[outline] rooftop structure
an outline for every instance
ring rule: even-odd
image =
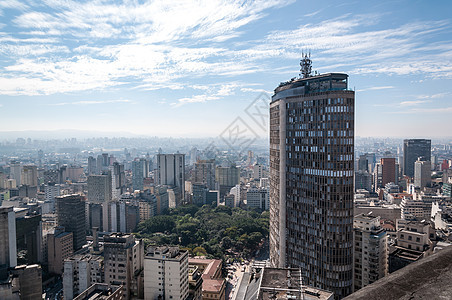
[[[120,300],[124,299],[121,291],[123,286],[118,286],[99,283],[92,285],[75,298],[73,300]]]
[[[241,291],[236,292],[244,295],[243,299],[250,300],[281,299],[327,300],[333,300],[335,295],[331,292],[307,286],[302,283],[301,275],[299,269],[269,268],[264,268],[250,274],[245,272],[247,283],[241,284],[241,289],[246,288],[246,294]]]

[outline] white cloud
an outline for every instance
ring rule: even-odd
[[[413,106],[425,103],[431,102],[432,101],[422,100],[413,100],[411,101],[404,101],[399,104],[401,106]]]
[[[92,105],[103,104],[122,103],[130,103],[133,101],[129,100],[90,100],[89,101],[85,101],[65,102],[61,102],[53,104],[51,104],[49,105],[55,106],[74,105]]]
[[[312,49],[316,54],[315,63],[331,70],[349,71],[353,74],[372,74],[379,73],[403,75],[414,74],[426,74],[434,78],[452,78],[452,50],[445,42],[425,46],[421,43],[427,35],[443,30],[447,27],[445,22],[415,22],[394,28],[378,30],[367,30],[367,26],[379,21],[379,15],[343,16],[316,24],[304,24],[293,30],[281,30],[268,33],[267,38],[233,44],[229,41],[243,34],[244,26],[264,17],[267,10],[289,4],[293,1],[278,0],[270,1],[257,0],[248,2],[220,0],[214,1],[200,0],[194,4],[190,1],[169,2],[165,1],[125,1],[118,4],[97,0],[83,2],[67,0],[44,0],[47,10],[29,8],[12,19],[12,24],[21,30],[21,37],[0,35],[0,52],[9,56],[12,61],[0,71],[0,94],[15,95],[33,95],[63,93],[95,89],[103,89],[131,82],[133,88],[152,90],[167,88],[175,90],[193,88],[180,82],[207,78],[211,76],[233,77],[262,72],[297,74],[295,69],[284,69],[272,67],[270,61],[279,58],[293,58],[298,56],[301,49]],[[230,86],[216,91],[219,95],[206,94],[207,98],[220,97],[235,89]],[[417,60],[418,51],[434,51],[426,60]],[[202,102],[202,97],[195,96],[178,102]],[[361,91],[393,88],[391,86],[369,87]],[[198,84],[199,87],[208,86],[205,90],[211,89],[212,85]]]
[[[393,86],[373,86],[375,87],[371,87],[357,90],[357,92],[373,91],[377,90],[392,89],[395,87]]]

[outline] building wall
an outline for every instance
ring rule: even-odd
[[[16,236],[16,224],[15,213],[12,207],[0,207],[0,265],[5,265],[9,267],[15,267],[17,264],[17,259]]]
[[[161,296],[165,299],[185,299],[188,295],[188,281],[189,277],[188,272],[188,251],[177,251],[177,256],[172,257],[172,255],[146,255],[144,261],[144,289],[145,300],[154,300]]]
[[[85,207],[85,201],[83,201],[80,195],[66,195],[55,198],[57,199],[57,221],[59,226],[63,226],[67,232],[73,232],[73,240],[74,250],[80,249],[86,242],[86,230]]]
[[[270,106],[270,238],[272,266],[301,268],[306,284],[333,291],[340,297],[351,293],[352,285],[353,219],[354,121],[354,91],[327,91],[308,95],[285,98],[276,94]]]

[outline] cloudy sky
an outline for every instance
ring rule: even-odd
[[[201,137],[218,136],[238,117],[251,127],[258,127],[244,111],[263,92],[271,93],[279,83],[298,75],[300,57],[303,50],[310,50],[314,64],[313,69],[322,72],[344,72],[350,75],[350,87],[356,90],[356,134],[360,136],[451,136],[452,112],[452,1],[396,1],[308,1],[273,0],[255,1],[164,1],[128,0],[123,1],[19,0],[0,0],[0,131],[73,129],[96,131],[117,131],[143,135]]]

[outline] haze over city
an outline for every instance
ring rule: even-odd
[[[243,117],[245,108],[263,92],[271,95],[280,82],[298,76],[301,53],[310,51],[314,70],[321,72],[341,72],[349,74],[349,88],[356,90],[356,136],[438,137],[451,135],[448,126],[444,126],[452,117],[451,97],[452,57],[450,12],[452,8],[451,1],[346,1],[339,4],[334,1],[207,1],[190,2],[144,1],[9,1],[0,2],[0,112],[0,131],[14,131],[83,130],[73,136],[87,136],[86,131],[124,136],[131,135],[189,137],[216,137],[237,117]],[[259,136],[266,137],[267,131],[259,131]],[[48,138],[59,134],[44,132]]]

